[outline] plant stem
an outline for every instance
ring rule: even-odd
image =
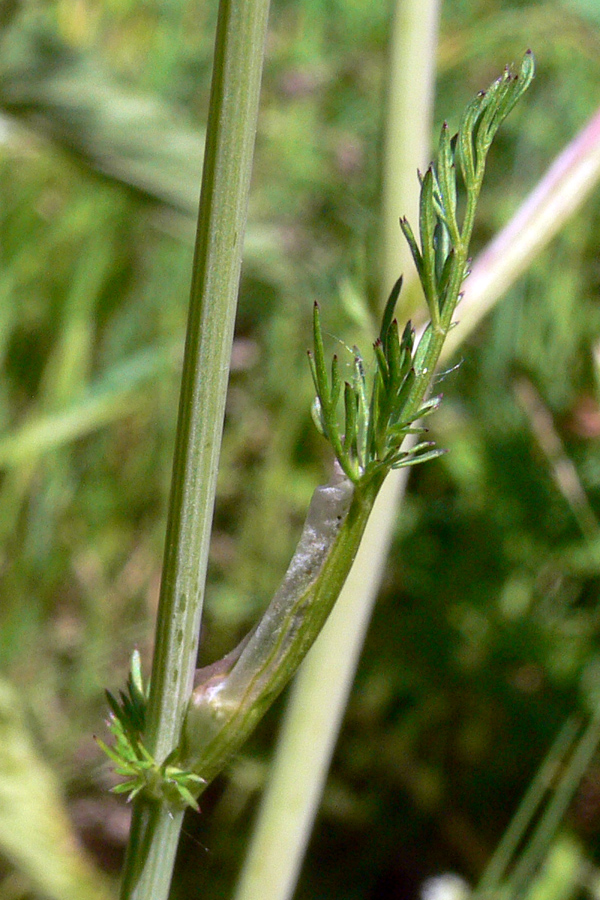
[[[251,844],[234,900],[258,900],[262,897],[283,900],[292,896],[318,808],[361,649],[377,587],[383,574],[388,547],[382,540],[382,533],[392,534],[397,517],[396,504],[389,502],[390,488],[400,490],[407,480],[409,469],[401,469],[391,473],[384,484],[368,521],[354,566],[328,620],[302,666],[292,688],[257,823],[253,831]]]
[[[591,718],[577,740],[570,759],[566,761],[559,780],[535,828],[528,838],[526,846],[512,871],[503,886],[503,895],[512,900],[526,896],[532,878],[548,851],[553,838],[566,813],[576,791],[597,750],[600,739],[600,706],[597,706]]]
[[[517,851],[538,811],[549,788],[575,744],[580,723],[573,717],[565,722],[544,761],[537,771],[518,808],[487,866],[479,883],[473,892],[472,900],[482,900],[486,897],[490,898],[499,896],[507,872],[516,855]]]
[[[373,510],[358,555],[345,586],[323,630],[300,671],[289,702],[272,769],[246,861],[235,896],[236,900],[285,900],[292,896],[312,827],[375,598],[379,586],[396,518],[396,498],[401,495],[408,473],[399,469],[388,476]],[[435,50],[439,9],[439,0],[400,0],[396,5],[391,54],[391,73],[384,176],[384,256],[383,291],[385,299],[400,270],[409,271],[415,273],[397,221],[401,213],[407,212],[417,221],[419,189],[416,168],[424,168],[428,160],[435,68]]]
[[[149,752],[160,763],[180,742],[183,717],[192,688],[202,608],[235,315],[253,155],[269,0],[221,0],[215,42],[215,53],[192,285],[160,600],[145,740]],[[121,896],[122,900],[163,900],[167,897],[183,813],[140,798],[136,801]]]
[[[399,274],[404,273],[403,288],[396,307],[396,316],[399,322],[407,321],[421,297],[411,253],[399,227],[400,215],[415,223],[419,218],[419,194],[417,170],[425,171],[429,157],[434,95],[436,50],[440,0],[427,0],[426,4],[411,0],[397,0],[393,16],[390,49],[388,87],[382,167],[382,305],[386,300]]]
[[[509,867],[515,858],[518,849],[541,806],[545,796],[561,768],[565,766],[565,762],[577,739],[580,723],[573,716],[564,724],[545,759],[537,771],[515,814],[489,862],[479,883],[473,893],[472,900],[482,900],[499,896]]]
[[[226,760],[238,751],[259,720],[291,678],[321,630],[346,580],[385,475],[381,472],[364,485],[354,486],[344,477],[318,489],[313,498],[301,540],[282,583],[258,625],[252,633],[231,670],[219,684],[213,673],[195,689],[187,716],[180,758],[183,767],[194,771],[209,783],[222,768]],[[317,523],[324,518],[329,520],[324,530]]]

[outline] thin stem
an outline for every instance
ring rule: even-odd
[[[246,220],[268,12],[268,0],[221,0],[215,42],[215,55],[187,335],[160,601],[145,741],[154,758],[160,763],[180,742],[183,717],[192,688],[201,616],[230,358]],[[123,879],[122,900],[162,900],[167,897],[182,815],[141,798],[136,801],[130,842]]]
[[[153,897],[162,899],[168,897],[179,836],[183,820],[184,810],[176,810],[166,815],[158,804],[137,801],[134,807],[126,860],[122,876],[121,899],[149,900]]]
[[[221,0],[215,47],[215,57],[187,336],[163,574],[146,735],[147,747],[158,761],[177,746],[184,711],[190,693],[195,667],[217,475],[251,173],[269,0]]]
[[[593,716],[578,741],[570,760],[561,776],[559,783],[521,857],[506,885],[506,895],[514,900],[525,895],[527,885],[548,849],[551,841],[571,802],[584,774],[597,750],[600,739],[600,705],[598,705]]]
[[[569,718],[560,731],[545,759],[539,768],[493,855],[476,890],[472,896],[472,900],[482,900],[496,895],[519,846],[539,809],[550,786],[575,741],[580,724],[575,718]]]

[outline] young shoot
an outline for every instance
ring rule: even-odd
[[[368,386],[361,355],[356,351],[353,380],[342,385],[337,357],[333,356],[329,374],[324,351],[319,306],[314,308],[314,351],[308,354],[316,393],[312,414],[317,427],[331,445],[342,470],[355,485],[365,484],[377,473],[430,460],[443,452],[424,439],[405,452],[401,449],[405,437],[426,430],[416,423],[438,408],[441,396],[428,397],[435,369],[458,302],[463,281],[468,271],[468,250],[488,152],[498,128],[530,84],[534,74],[534,55],[528,50],[516,74],[507,68],[488,90],[480,92],[466,108],[457,134],[451,137],[446,121],[442,125],[436,160],[420,178],[419,244],[407,219],[399,221],[411,251],[431,319],[415,347],[415,332],[409,320],[401,334],[393,312],[402,286],[402,278],[397,281],[386,304],[379,336],[374,345],[376,372]],[[461,182],[464,195],[464,214],[459,222],[458,199]]]
[[[401,331],[393,314],[403,281],[397,280],[385,308],[378,337],[374,344],[375,366],[373,377],[367,377],[360,352],[355,351],[352,380],[342,383],[337,356],[327,366],[318,305],[314,310],[314,351],[308,355],[316,393],[313,414],[318,429],[330,443],[338,463],[332,482],[316,489],[298,547],[282,583],[256,627],[237,648],[220,661],[198,672],[185,719],[181,744],[158,766],[143,745],[145,696],[138,661],[134,661],[127,691],[119,700],[109,696],[116,745],[106,751],[125,780],[119,789],[173,806],[195,805],[197,796],[242,745],[268,707],[287,684],[318,635],[347,578],[380,487],[390,469],[413,465],[441,455],[429,440],[421,440],[409,449],[401,449],[406,437],[424,432],[419,422],[438,408],[440,396],[429,396],[442,346],[450,329],[468,264],[468,249],[488,151],[496,131],[533,79],[534,57],[528,51],[516,75],[508,69],[486,92],[482,92],[467,106],[457,134],[451,138],[446,122],[442,127],[436,160],[420,178],[419,243],[405,218],[400,223],[414,259],[431,319],[417,341],[411,321]],[[457,198],[462,184],[464,213],[459,217]]]

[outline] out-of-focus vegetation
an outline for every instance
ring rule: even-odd
[[[92,739],[106,713],[103,689],[122,684],[133,645],[148,659],[159,577],[208,90],[216,3],[176,0],[7,0],[0,7],[0,467],[0,675],[17,690],[28,718],[9,713],[39,744],[26,759],[43,758],[58,776],[76,829],[105,871],[117,872],[127,827],[127,810],[106,792],[110,778]],[[579,213],[463,349],[463,365],[444,381],[445,403],[430,424],[449,454],[414,473],[298,897],[389,900],[414,896],[424,878],[450,868],[476,880],[551,742],[569,714],[580,708],[597,679],[600,645],[600,416],[598,375],[600,203],[597,197]],[[216,514],[203,657],[207,662],[231,648],[270,596],[288,561],[313,485],[323,478],[330,459],[310,420],[311,383],[306,358],[313,300],[326,308],[328,327],[350,344],[362,342],[377,302],[378,175],[389,6],[366,0],[279,0],[272,10],[246,257]],[[600,7],[592,0],[555,3],[445,0],[439,57],[438,109],[447,116],[531,45],[538,59],[538,78],[526,101],[509,119],[490,158],[475,238],[479,248],[507,219],[556,154],[595,110],[600,86]],[[188,820],[173,897],[229,896],[268,761],[281,704],[265,720],[241,759],[204,796],[201,815]],[[564,824],[578,858],[593,866],[600,850],[600,765],[592,766]],[[42,871],[6,842],[1,847],[0,898],[53,896]],[[23,805],[23,844],[32,844],[44,821]],[[571,489],[555,477],[556,452],[574,464],[577,480]]]

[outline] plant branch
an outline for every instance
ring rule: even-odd
[[[403,279],[393,287],[384,311],[379,335],[374,345],[376,370],[368,383],[359,350],[355,349],[354,383],[344,385],[343,417],[340,412],[342,388],[337,356],[326,366],[319,308],[314,309],[314,353],[309,356],[316,394],[314,418],[318,428],[330,443],[344,475],[338,474],[333,483],[316,490],[299,544],[282,585],[236,660],[216,673],[213,666],[194,690],[185,725],[185,741],[177,758],[182,766],[209,783],[237,750],[287,682],[315,640],[340,593],[352,565],[375,499],[389,470],[419,463],[441,453],[425,440],[403,451],[403,442],[424,428],[416,422],[436,409],[439,398],[427,398],[444,339],[449,330],[465,272],[476,204],[482,183],[487,153],[498,128],[531,82],[535,70],[531,52],[526,53],[517,75],[508,70],[485,92],[480,92],[467,108],[456,137],[451,143],[446,122],[442,128],[437,158],[420,181],[420,247],[406,219],[400,224],[411,249],[432,318],[416,346],[410,321],[400,334],[394,312]],[[440,237],[457,218],[457,173],[460,168],[467,198],[465,215],[455,244]]]
[[[419,244],[406,218],[400,224],[413,256],[430,313],[430,322],[417,341],[410,321],[400,334],[394,312],[403,279],[393,287],[384,311],[380,333],[374,345],[376,368],[368,386],[360,353],[355,349],[354,380],[343,387],[343,422],[339,410],[342,388],[336,356],[327,372],[318,306],[314,314],[314,355],[309,357],[316,393],[314,420],[334,450],[340,468],[332,483],[316,490],[299,544],[283,582],[258,625],[238,649],[207,670],[201,670],[181,727],[181,715],[156,703],[169,697],[170,681],[177,684],[193,641],[183,633],[187,603],[186,565],[199,563],[203,585],[207,557],[187,556],[187,541],[180,542],[180,555],[171,555],[171,526],[185,534],[185,503],[169,520],[165,572],[155,660],[159,689],[153,681],[146,718],[141,672],[130,679],[129,694],[112,701],[117,748],[109,752],[128,781],[121,787],[137,794],[130,859],[123,897],[163,896],[168,887],[183,806],[195,798],[239,748],[297,668],[320,631],[348,576],[376,498],[388,471],[421,462],[439,454],[427,440],[402,449],[423,427],[416,422],[436,409],[439,398],[427,397],[444,340],[448,333],[466,270],[468,249],[487,153],[497,130],[534,77],[533,58],[528,51],[516,76],[508,70],[485,92],[480,92],[467,108],[456,136],[451,140],[444,122],[437,157],[420,179]],[[176,456],[173,509],[190,483],[197,488],[197,466],[190,472],[185,451]],[[194,379],[190,389],[185,374],[179,436],[185,449],[194,423],[185,400],[202,394]],[[205,457],[197,454],[209,483],[216,478],[217,454],[210,441],[197,422]],[[202,296],[197,287],[211,270],[200,265],[195,273],[186,358],[194,353],[194,298]],[[458,225],[456,176],[460,170],[466,196],[465,213]],[[206,258],[211,237],[199,228],[198,260]],[[188,537],[202,554],[207,517],[203,516],[202,535],[192,529]],[[223,346],[223,336],[210,317],[199,317],[205,328],[212,325],[214,342]],[[226,235],[226,243],[235,245],[236,232]],[[170,745],[160,746],[163,735],[169,735]],[[127,885],[143,885],[139,895]],[[217,358],[207,351],[206,358],[213,363]],[[169,591],[169,573],[175,586]],[[207,161],[214,159],[208,146]]]
[[[338,471],[331,483],[316,489],[301,538],[281,586],[255,629],[247,638],[229,670],[215,672],[214,665],[199,671],[186,721],[181,757],[182,766],[197,773],[207,784],[222,769],[229,758],[238,751],[259,720],[291,678],[319,633],[340,593],[354,559],[377,494],[385,476],[383,472],[364,485],[354,485]]]
[[[292,686],[269,776],[235,894],[235,900],[288,900],[293,895],[315,819],[350,691],[396,522],[397,499],[401,496],[409,469],[393,471],[385,481],[369,521],[354,564],[336,604],[317,641],[304,662]],[[400,271],[406,274],[401,318],[406,319],[416,305],[416,280],[409,249],[397,226],[400,211],[416,222],[419,206],[418,183],[414,172],[428,162],[435,78],[435,60],[440,0],[395,0],[391,32],[388,89],[382,181],[383,254],[382,271],[383,294],[386,299]]]
[[[361,553],[362,565],[356,565],[318,644],[303,668],[288,709],[269,787],[264,799],[258,827],[237,891],[236,900],[253,900],[267,893],[278,900],[291,896],[308,837],[353,674],[385,556],[387,539],[392,534],[395,504],[381,504],[375,511],[366,533],[374,557]],[[431,319],[435,326],[435,340],[425,336],[424,351],[414,369],[420,382],[411,396],[412,404],[423,402],[423,385],[432,375],[442,344],[450,324],[453,308],[433,305],[432,278],[425,279],[420,254],[411,247],[430,308]],[[455,264],[448,295],[457,297],[464,273],[467,248],[472,228],[473,203],[467,206],[462,235],[458,234],[454,209],[447,209],[447,228],[462,256]],[[440,171],[444,197],[454,199],[448,188],[448,167],[442,164]],[[391,495],[401,493],[404,479],[397,475],[389,479]],[[324,434],[331,434],[331,422],[326,412],[321,418]],[[424,256],[428,242],[426,220],[421,232]],[[481,184],[482,169],[477,165],[475,199]],[[308,744],[303,738],[302,729],[312,737]],[[314,735],[322,735],[316,747],[313,751]],[[285,853],[281,852],[281,840],[285,841]],[[314,378],[319,396],[319,378]],[[276,842],[277,860],[272,849]]]
[[[177,434],[155,649],[144,739],[148,752],[161,765],[180,743],[183,718],[192,687],[201,617],[223,421],[257,119],[269,0],[221,0],[216,34],[213,76]],[[140,794],[135,803],[131,838],[123,877],[122,900],[164,900],[168,892],[183,811]]]
[[[316,643],[298,674],[288,703],[275,756],[249,852],[236,894],[236,900],[257,900],[267,895],[275,900],[289,898],[293,892],[320,799],[376,594],[383,575],[386,557],[407,479],[407,470],[389,473],[366,529],[358,556],[337,604]],[[440,358],[446,361],[500,298],[587,198],[600,179],[600,115],[599,111],[557,158],[528,199],[522,205],[513,218],[476,260],[464,285],[458,326],[449,333]],[[386,284],[391,285],[397,272],[395,248],[386,256],[391,265]],[[393,173],[390,180],[399,185],[400,179]],[[393,225],[397,225],[397,215],[392,206]],[[407,200],[395,208],[409,209]],[[414,114],[421,113],[423,108],[417,106]],[[399,158],[391,154],[391,162]]]
[[[371,612],[381,578],[396,519],[397,500],[407,479],[408,469],[391,472],[383,486],[366,529],[357,558],[335,606],[316,643],[303,664],[292,687],[265,791],[235,895],[235,900],[287,900],[292,896],[312,829]],[[391,33],[387,115],[383,167],[383,292],[386,299],[400,271],[406,274],[401,318],[406,319],[414,302],[415,271],[411,263],[410,253],[397,225],[400,210],[415,222],[418,214],[418,183],[414,173],[428,162],[435,75],[435,57],[440,0],[396,0]]]

